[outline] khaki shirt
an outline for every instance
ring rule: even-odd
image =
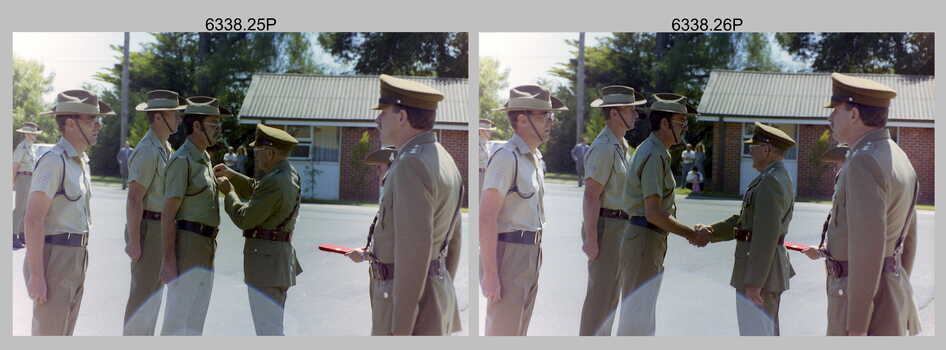
[[[25,139],[19,143],[15,149],[13,155],[13,162],[21,164],[18,171],[25,172],[32,172],[34,169],[36,158],[34,145]]]
[[[519,136],[515,135],[499,149],[494,152],[487,168],[483,184],[483,190],[492,188],[498,190],[500,195],[505,196],[505,201],[497,220],[497,228],[500,233],[518,230],[533,231],[541,230],[546,223],[543,200],[544,196],[544,164],[540,150],[532,152],[526,144]],[[518,187],[518,193],[509,190]],[[518,173],[514,175],[517,165]]]
[[[623,137],[616,137],[612,131],[606,127],[599,134],[590,146],[584,157],[585,179],[592,179],[605,187],[601,197],[601,208],[623,210],[629,206],[625,192],[625,186],[627,179],[627,169],[629,157],[627,144]]]
[[[143,201],[143,208],[148,211],[159,212],[163,211],[164,199],[165,173],[171,150],[170,144],[166,142],[162,143],[150,129],[142,139],[129,157],[128,180],[136,182],[145,187],[146,191]]]
[[[53,200],[45,219],[45,234],[50,235],[64,233],[86,233],[92,230],[90,207],[91,190],[90,171],[88,164],[89,159],[85,153],[79,154],[70,142],[61,137],[59,142],[37,162],[31,182],[30,192],[42,192]],[[57,194],[61,189],[65,192]]]
[[[460,229],[459,204],[461,187],[463,180],[454,160],[432,132],[428,131],[417,135],[408,141],[398,150],[387,173],[373,240],[368,250],[381,262],[394,264],[393,300],[394,304],[392,334],[411,334],[417,317],[418,307],[427,278],[430,261],[441,257],[441,252],[449,233],[451,241],[447,243],[446,265],[449,272],[455,274],[459,256]]]
[[[279,228],[284,231],[293,232],[298,215],[298,205],[300,198],[300,177],[287,160],[283,160],[258,180],[254,180],[240,174],[230,179],[234,189],[225,196],[225,209],[236,226],[243,230],[261,228],[270,230]],[[295,285],[297,275],[302,272],[291,243],[283,241],[270,241],[259,239],[247,239],[244,248],[244,266],[245,282],[255,286],[277,286],[286,287]]]
[[[894,255],[898,239],[904,231],[904,242],[902,264],[907,273],[911,272],[915,253],[916,237],[915,214],[910,209],[913,203],[917,176],[910,160],[899,146],[891,140],[887,129],[869,132],[851,146],[849,154],[841,168],[836,186],[827,234],[826,250],[835,260],[848,261],[847,294],[847,325],[849,330],[867,330],[873,316],[879,311],[873,308],[875,295],[883,277],[881,273],[884,257]]]
[[[746,285],[764,288],[768,292],[781,292],[789,288],[789,280],[795,273],[784,245],[777,242],[787,234],[793,214],[794,188],[790,175],[781,160],[772,163],[751,182],[743,198],[742,208],[739,214],[721,222],[712,225],[713,231],[712,242],[735,239],[735,228],[752,231],[751,241],[738,241],[736,246],[731,284],[735,289],[743,289]]]
[[[627,176],[626,191],[628,203],[627,213],[631,216],[645,216],[644,198],[653,195],[658,195],[661,199],[661,208],[672,216],[676,216],[676,211],[674,191],[676,184],[670,165],[670,155],[668,149],[657,137],[655,133],[652,134],[640,144],[631,158]]]
[[[172,154],[165,172],[165,199],[174,198],[182,198],[182,202],[175,219],[195,222],[215,227],[219,225],[219,207],[216,184],[212,171],[212,167],[209,156],[206,152],[199,149],[188,139],[179,149]]]

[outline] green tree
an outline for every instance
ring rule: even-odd
[[[354,74],[384,74],[414,76],[426,76],[464,78],[468,78],[468,34],[464,32],[434,32],[414,33],[392,32],[324,32],[319,34],[318,41],[324,50],[344,62],[354,64]]]
[[[43,94],[53,91],[52,83],[54,79],[54,73],[46,74],[44,65],[39,62],[23,58],[13,55],[13,73],[12,77],[13,89],[13,118],[12,129],[16,130],[25,122],[30,121],[36,123],[44,133],[38,137],[37,142],[42,143],[54,143],[58,137],[58,133],[54,118],[48,115],[42,116],[38,115],[47,108],[43,102]],[[22,140],[21,135],[12,130],[14,145]]]
[[[780,45],[797,59],[813,60],[811,70],[819,72],[884,73],[934,75],[934,34],[925,32],[914,33],[778,33],[776,37]]]
[[[145,101],[145,92],[154,89],[166,89],[175,91],[184,96],[206,95],[217,97],[221,104],[231,110],[236,115],[223,119],[224,143],[236,146],[247,143],[253,136],[253,127],[245,125],[239,125],[236,118],[254,73],[260,72],[317,74],[323,70],[312,59],[311,35],[306,33],[176,33],[152,33],[155,41],[143,44],[141,48],[130,53],[130,83],[129,106],[133,108],[137,104]],[[116,56],[116,65],[98,73],[95,78],[111,85],[110,89],[100,92],[105,96],[117,96],[121,81],[121,46],[113,46]],[[133,142],[139,139],[147,129],[145,114],[132,111],[129,116],[129,140]],[[118,149],[118,131],[109,133],[111,120],[106,120],[106,129],[100,139],[101,147]],[[96,168],[109,174],[117,173],[117,168],[106,165],[115,158],[98,152],[100,160],[93,159],[93,164],[101,164]],[[175,147],[184,142],[183,133],[176,133],[170,140]],[[119,109],[118,99],[115,99],[114,109]],[[212,156],[221,157],[222,151]]]
[[[479,62],[479,117],[482,119],[487,119],[491,121],[495,124],[497,129],[492,138],[503,140],[510,138],[513,132],[505,112],[498,111],[494,111],[494,109],[501,107],[505,97],[500,95],[508,86],[509,69],[501,70],[499,61],[491,57],[480,57]]]

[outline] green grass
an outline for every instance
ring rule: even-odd
[[[545,181],[553,183],[566,184],[577,184],[578,178],[577,174],[563,173],[545,173]]]
[[[121,181],[122,181],[120,177],[109,176],[105,176],[93,175],[92,180],[93,184],[114,187],[121,187]]]

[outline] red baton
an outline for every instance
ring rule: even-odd
[[[785,242],[784,245],[787,249],[801,252],[802,251],[811,247],[806,245],[790,242]]]
[[[343,255],[348,253],[352,251],[352,249],[350,248],[345,247],[336,245],[328,244],[318,245],[318,249],[324,251],[334,253],[343,254]]]

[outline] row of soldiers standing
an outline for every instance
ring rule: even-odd
[[[749,185],[739,213],[711,225],[686,225],[678,221],[669,148],[680,143],[687,128],[687,116],[697,113],[684,96],[668,93],[654,93],[651,104],[631,87],[615,85],[602,88],[601,97],[590,106],[603,109],[606,124],[585,155],[584,193],[582,203],[582,251],[588,256],[588,284],[579,327],[579,335],[609,335],[617,312],[619,335],[655,335],[656,300],[660,290],[669,233],[675,233],[699,248],[713,242],[737,240],[731,284],[737,292],[737,312],[740,335],[779,335],[779,300],[794,273],[784,243],[793,214],[795,187],[781,159],[797,142],[777,128],[756,122],[754,136],[747,141],[758,177]],[[802,251],[812,259],[826,258],[828,313],[828,335],[914,335],[920,330],[909,280],[916,249],[915,202],[918,188],[916,174],[909,160],[885,129],[889,104],[897,92],[875,81],[834,73],[829,121],[835,140],[850,145],[850,151],[839,172],[831,212],[824,226],[821,245]],[[537,290],[542,256],[541,241],[546,222],[544,202],[544,166],[539,146],[548,140],[556,111],[568,109],[545,89],[531,84],[511,88],[509,100],[500,110],[507,112],[515,135],[489,158],[481,185],[480,237],[481,289],[488,302],[485,335],[527,335]],[[652,132],[630,156],[624,134],[635,127],[639,108],[646,109]]]
[[[129,187],[126,211],[125,251],[131,259],[131,289],[125,313],[123,335],[154,335],[164,284],[169,285],[162,335],[198,335],[202,332],[213,284],[213,265],[219,222],[219,194],[223,195],[227,213],[246,238],[244,268],[256,334],[282,334],[282,311],[288,289],[301,271],[290,241],[295,224],[300,198],[299,176],[285,159],[298,142],[284,131],[259,124],[253,144],[261,177],[251,179],[223,165],[212,166],[207,149],[221,141],[221,119],[231,114],[213,98],[200,96],[183,99],[173,91],[155,90],[147,93],[147,101],[135,108],[147,114],[149,129],[129,159]],[[93,94],[84,90],[68,90],[58,94],[53,110],[45,113],[54,115],[61,137],[58,143],[36,161],[28,189],[17,187],[17,195],[30,193],[25,203],[17,202],[16,208],[25,207],[24,232],[27,251],[24,269],[29,296],[34,300],[32,335],[72,335],[83,296],[88,256],[87,244],[94,229],[91,217],[92,186],[86,151],[97,143],[103,117],[114,115],[111,109]],[[187,140],[176,151],[171,148],[167,138],[181,126]]]

